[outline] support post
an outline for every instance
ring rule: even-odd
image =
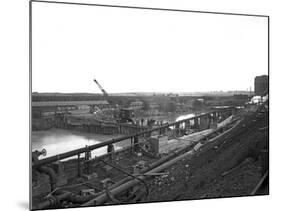
[[[199,121],[197,116],[195,119],[194,117],[194,129],[198,129],[199,125]]]
[[[115,150],[114,149],[114,145],[113,144],[109,144],[107,148],[107,153],[111,156],[109,156],[111,161],[112,160],[114,159],[114,154]]]
[[[138,136],[135,136],[133,139],[133,143],[135,151],[137,151],[139,149],[138,142],[139,144]]]
[[[179,129],[180,131],[180,126],[177,122],[177,124],[175,124],[175,135],[178,136],[180,132]]]
[[[80,154],[78,154],[78,160],[77,158],[78,165],[77,170],[78,168],[78,177],[81,177],[81,169],[80,158]]]

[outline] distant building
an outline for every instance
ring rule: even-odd
[[[268,80],[268,75],[264,75],[260,76],[256,76],[255,79],[255,95],[262,96],[267,94],[268,90],[269,83]]]
[[[32,102],[32,108],[40,108],[38,107],[45,108],[52,107],[59,108],[66,107],[72,109],[78,108],[82,109],[87,107],[92,106],[108,107],[109,105],[110,104],[106,101],[102,100],[98,101],[46,101]]]
[[[149,104],[149,108],[152,109],[159,109],[159,107],[160,107],[158,103],[154,102],[150,102]]]
[[[142,109],[144,105],[143,106],[143,102],[139,101],[135,101],[130,103],[130,108],[134,110],[138,110]]]
[[[233,97],[234,99],[239,100],[246,100],[250,97],[246,94],[234,94]]]
[[[40,101],[32,102],[32,116],[40,117],[46,115],[52,115],[56,112],[65,111],[71,111],[71,113],[75,113],[75,109],[78,113],[85,112],[89,112],[90,108],[93,107],[97,107],[100,109],[110,108],[109,102],[102,100],[98,101]]]

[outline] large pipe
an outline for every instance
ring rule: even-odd
[[[92,195],[83,196],[75,194],[72,193],[69,197],[68,200],[73,203],[78,204],[86,203],[88,201],[94,198],[94,196]]]
[[[33,209],[44,209],[49,208],[56,205],[62,201],[62,200],[66,200],[71,202],[75,204],[81,204],[86,202],[94,198],[94,196],[92,195],[80,196],[82,195],[75,194],[68,191],[61,191],[60,190],[56,191],[56,193],[57,195],[51,197],[45,201],[42,202],[34,206],[33,205]]]
[[[32,206],[32,209],[35,210],[45,209],[55,205],[59,203],[62,200],[64,200],[68,198],[72,193],[68,192],[65,192],[65,193],[55,196],[50,197],[50,198],[45,201],[38,204],[34,206]]]
[[[196,144],[195,142],[188,146],[175,151],[170,152],[169,155],[166,156],[161,158],[155,162],[154,161],[151,165],[150,163],[146,168],[140,170],[140,174],[142,174],[146,173],[150,170],[166,162],[174,157],[175,157],[180,154],[188,150],[191,150]],[[109,189],[110,190],[111,190],[130,180],[133,177],[129,176],[125,178],[110,186]],[[221,130],[221,128],[217,128],[217,129],[208,134],[207,136],[203,137],[199,140],[197,141],[199,142],[204,139],[205,139],[214,134],[215,134]],[[101,194],[106,192],[104,191],[102,191]],[[228,132],[227,130],[226,132]]]
[[[193,143],[193,144],[189,146],[179,150],[172,152],[167,156],[163,157],[155,162],[151,164],[150,164],[145,168],[140,170],[140,174],[143,174],[156,167],[166,162],[176,156],[194,147],[195,143]],[[109,190],[111,190],[130,180],[133,178],[130,176],[128,176],[114,184],[109,187]],[[104,191],[102,191],[101,194],[106,192]]]
[[[100,148],[108,145],[111,144],[117,143],[130,138],[132,137],[139,136],[156,131],[158,130],[167,128],[176,124],[182,123],[183,122],[189,120],[207,115],[212,112],[207,112],[209,113],[202,114],[195,117],[191,117],[186,119],[180,120],[180,121],[168,124],[167,125],[140,132],[134,134],[121,137],[120,138],[112,139],[96,144],[74,150],[64,153],[47,158],[36,161],[32,164],[32,167],[36,167],[50,163],[60,160],[77,155],[78,154],[84,153],[89,150],[92,150]]]
[[[250,194],[251,195],[257,195],[259,190],[262,189],[263,186],[268,185],[269,174],[269,170],[266,171],[266,172],[260,180],[256,186],[252,191]]]
[[[141,176],[137,177],[140,179],[134,179],[127,182],[115,188],[110,191],[113,196],[121,193],[129,188],[134,186],[136,185],[142,180],[146,179],[148,177],[152,177],[148,174],[159,172],[171,166],[180,160],[181,160],[184,158],[190,158],[195,151],[194,149],[193,149],[165,163],[147,172],[148,175],[146,176]],[[100,205],[107,201],[108,195],[105,193],[91,200],[86,203],[82,204],[82,206],[87,206]]]
[[[57,201],[64,199],[68,199],[70,201],[74,203],[79,203],[77,204],[85,203],[94,198],[92,197],[94,196],[81,196],[74,194],[70,193],[66,194],[68,192],[62,191],[61,194],[55,197],[55,201],[54,199],[49,199],[39,204],[34,208],[32,209],[44,209],[54,205],[56,202]],[[194,145],[193,143],[192,145],[174,152],[170,152],[172,153],[151,164],[147,167],[146,168],[141,170],[140,173],[144,173],[162,164],[179,154],[187,150],[192,148]],[[129,176],[121,180],[113,185],[109,187],[109,192],[110,190],[115,188],[128,181],[133,177]],[[56,191],[56,193],[61,193],[58,191]],[[106,193],[104,190],[102,193]],[[43,167],[38,167],[41,168]]]
[[[42,173],[44,173],[48,175],[50,179],[51,187],[51,191],[52,191],[56,188],[57,180],[57,176],[55,172],[52,168],[45,166],[40,166],[37,170]]]

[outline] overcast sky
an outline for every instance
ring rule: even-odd
[[[262,17],[237,16],[167,11],[163,11],[87,6],[56,4],[50,4],[33,2],[33,54],[32,91],[43,92],[86,92],[100,93],[98,87],[92,82],[95,77],[108,93],[127,92],[185,92],[244,90],[254,86],[254,77],[258,75],[267,74],[267,19]]]

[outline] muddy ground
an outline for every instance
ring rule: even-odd
[[[165,171],[169,174],[161,176],[149,181],[149,194],[140,201],[145,202],[196,199],[224,197],[249,196],[264,174],[264,170],[263,166],[268,166],[268,161],[267,156],[262,155],[260,151],[268,148],[268,129],[263,129],[268,127],[268,113],[262,113],[246,118],[244,126],[244,131],[236,134],[219,143],[213,143],[209,146],[204,147],[190,159],[180,161]],[[268,186],[267,189],[261,194],[268,194]]]

